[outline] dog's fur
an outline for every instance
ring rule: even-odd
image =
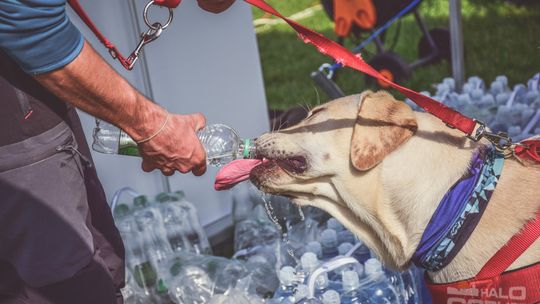
[[[255,168],[251,175],[252,182],[265,192],[289,196],[299,205],[311,205],[325,210],[340,221],[361,239],[390,267],[402,269],[410,265],[410,260],[431,217],[441,199],[451,186],[467,171],[473,151],[486,141],[474,142],[464,137],[461,132],[448,128],[441,121],[427,113],[414,112],[404,103],[396,100],[388,93],[367,91],[359,95],[354,95],[336,100],[313,109],[308,117],[294,127],[262,135],[257,142],[259,153],[269,159],[282,160],[301,157],[305,159],[305,168],[295,170],[272,161]],[[534,216],[540,207],[540,168],[536,166],[525,166],[510,157],[505,163],[499,183],[479,224],[463,248],[448,266],[430,276],[437,284],[472,278],[492,255],[496,252]],[[515,269],[540,261],[540,241],[536,241],[510,268]]]

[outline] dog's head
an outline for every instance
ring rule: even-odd
[[[251,181],[264,192],[288,196],[296,203],[302,205],[311,205],[325,210],[341,221],[352,230],[373,244],[376,240],[369,231],[359,231],[357,227],[373,225],[362,225],[362,221],[376,220],[377,207],[369,204],[368,195],[376,195],[376,191],[359,191],[371,187],[378,187],[375,181],[377,169],[387,156],[396,150],[415,133],[417,126],[414,112],[405,103],[395,100],[389,93],[368,91],[361,94],[342,98],[314,108],[303,121],[293,127],[261,136],[257,142],[258,153],[271,161],[255,168],[251,173]]]

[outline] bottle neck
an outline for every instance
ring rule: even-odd
[[[255,139],[242,139],[240,143],[238,149],[238,155],[237,159],[254,159],[256,156]]]

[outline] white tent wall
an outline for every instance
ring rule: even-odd
[[[97,51],[134,86],[170,111],[176,113],[189,113],[200,112],[207,116],[207,123],[222,123],[230,125],[243,137],[255,137],[268,130],[268,121],[262,76],[250,7],[242,1],[238,1],[228,10],[218,15],[202,11],[193,0],[185,0],[174,12],[174,20],[158,40],[148,45],[144,51],[147,67],[143,68],[144,62],[138,62],[132,72],[126,71],[115,61],[75,14],[70,11],[70,17]],[[132,14],[126,1],[96,0],[81,0],[82,5],[104,34],[127,56],[138,43],[138,28],[147,29],[142,20],[142,12],[146,1],[134,1],[137,18]],[[183,175],[178,173],[168,179],[171,190],[183,190],[189,200],[196,204],[203,225],[211,226],[211,233],[220,231],[222,225],[230,223],[231,192],[216,192],[213,188],[213,179],[218,169],[210,167],[204,176]],[[145,173],[140,169],[141,160],[134,157],[104,155],[93,152],[97,170],[109,200],[120,187],[129,186],[144,194],[153,195],[166,189],[166,181],[159,172]],[[88,143],[91,144],[94,118],[82,112],[81,117]],[[166,18],[166,9],[152,8],[150,18]]]

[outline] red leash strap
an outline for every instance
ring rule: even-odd
[[[537,162],[540,163],[540,139],[535,139],[537,140],[525,140],[521,142],[520,141],[520,145],[516,145],[514,149],[515,155],[521,158],[526,159],[532,160]]]
[[[399,85],[387,79],[365,62],[360,55],[355,55],[345,48],[320,34],[309,29],[283,16],[269,5],[263,0],[245,0],[245,2],[257,7],[266,12],[282,19],[290,25],[304,42],[312,44],[317,47],[318,51],[333,58],[337,62],[344,66],[348,66],[354,69],[371,76],[386,83],[399,91],[409,98],[426,111],[439,118],[449,126],[457,129],[474,138],[478,138],[477,134],[473,135],[478,123],[474,120],[430,98],[419,93]]]
[[[540,236],[540,212],[538,212],[536,218],[528,222],[522,230],[521,232],[515,235],[487,262],[473,280],[479,280],[490,279],[499,276],[531,246]]]
[[[98,39],[109,51],[112,57],[119,60],[123,67],[129,70],[132,70],[131,62],[130,58],[125,58],[116,47],[113,43],[108,40],[100,31],[87,14],[81,5],[78,0],[67,0],[69,4],[81,19],[88,27],[94,34]]]
[[[177,7],[181,2],[181,0],[154,0],[154,4],[161,6],[162,6],[173,9]]]
[[[172,20],[172,9],[177,7],[181,2],[181,0],[151,0],[146,6],[144,12],[144,17],[145,23],[149,26],[149,30],[141,35],[141,39],[138,45],[129,57],[124,57],[113,43],[108,40],[100,31],[90,18],[81,5],[78,0],[67,0],[67,1],[73,9],[79,16],[81,19],[94,34],[98,39],[109,51],[109,52],[114,59],[118,59],[124,68],[128,70],[132,70],[135,62],[136,62],[143,47],[147,44],[153,41],[159,37],[164,29],[169,25]],[[147,10],[152,5],[156,5],[165,7],[169,9],[169,18],[165,24],[163,25],[159,23],[150,24],[146,17]]]

